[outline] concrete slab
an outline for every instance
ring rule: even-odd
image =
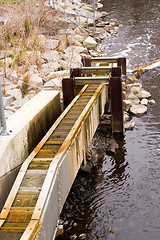
[[[10,134],[6,136],[0,136],[0,209],[4,202],[16,176],[17,170],[30,153],[31,152],[61,113],[60,92],[58,91],[48,91],[42,91],[29,101],[6,121],[7,126],[7,130]],[[8,180],[10,184],[6,186],[5,181],[7,184]]]

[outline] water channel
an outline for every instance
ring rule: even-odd
[[[115,155],[104,155],[100,161],[99,166],[92,172],[92,176],[87,176],[87,193],[82,190],[81,200],[77,199],[77,208],[79,208],[79,215],[74,215],[73,222],[75,222],[74,231],[71,228],[71,233],[77,232],[78,234],[83,233],[87,234],[87,240],[108,240],[112,239],[119,240],[160,240],[160,101],[160,67],[149,70],[143,74],[140,80],[142,82],[143,88],[151,93],[153,98],[157,103],[153,106],[149,106],[147,114],[140,117],[133,117],[132,119],[136,124],[135,128],[131,131],[126,131],[123,139],[117,139],[119,146]],[[125,56],[128,60],[128,70],[131,71],[134,67],[160,58],[160,34],[159,30],[160,18],[160,0],[142,0],[138,1],[124,0],[103,0],[104,8],[108,13],[108,20],[115,17],[120,23],[120,29],[118,35],[109,37],[102,43],[108,56]],[[71,239],[65,233],[61,239]],[[69,208],[66,208],[66,215]]]

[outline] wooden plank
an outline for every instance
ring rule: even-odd
[[[110,67],[102,66],[100,67],[82,67],[81,69],[81,73],[86,74],[99,74],[104,75],[111,72],[111,68]]]

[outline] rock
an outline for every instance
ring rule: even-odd
[[[48,76],[47,77],[48,80],[55,78],[69,77],[70,75],[70,71],[68,70],[64,70],[62,71],[50,72]]]
[[[137,98],[137,96],[131,92],[127,97],[127,99],[132,100],[138,99]]]
[[[56,78],[52,79],[48,81],[44,84],[44,87],[62,87],[62,79],[60,78]]]
[[[7,105],[12,105],[13,102],[16,98],[13,96],[6,96],[8,97],[4,96],[3,97],[4,107],[9,106]]]
[[[30,65],[29,71],[34,73],[38,73],[38,69],[37,65],[32,65],[31,67]]]
[[[94,26],[94,22],[92,18],[89,18],[88,21],[88,27],[93,27]]]
[[[76,34],[75,37],[75,38],[78,42],[83,43],[83,41],[84,41],[86,37],[84,35],[80,35]]]
[[[94,57],[97,57],[99,55],[97,51],[93,50],[89,50],[90,55]]]
[[[12,78],[14,79],[18,79],[17,71],[15,70],[14,69],[11,75]]]
[[[4,23],[6,19],[4,17],[0,16],[0,25],[4,25]]]
[[[109,22],[109,25],[112,27],[119,26],[119,24],[117,20],[113,19],[112,18]]]
[[[126,82],[128,83],[128,84],[137,82],[139,80],[137,79],[132,77],[128,77]]]
[[[135,94],[139,94],[140,92],[140,88],[138,87],[132,87],[131,90],[132,93]]]
[[[31,87],[38,87],[43,85],[43,81],[41,77],[40,78],[37,74],[33,74],[30,78],[29,81],[29,85],[31,85]]]
[[[83,45],[85,47],[88,49],[95,49],[96,48],[98,44],[93,38],[89,36],[89,37],[84,40]]]
[[[151,97],[151,95],[148,91],[142,90],[141,93],[141,98],[147,98]]]
[[[50,39],[46,39],[46,46],[48,49],[55,50],[58,46],[59,41],[58,40]]]
[[[147,107],[148,101],[148,100],[144,98],[144,99],[141,100],[141,104],[144,105],[146,105]]]
[[[88,50],[86,48],[77,46],[69,46],[65,51],[65,55],[70,56],[75,55],[73,54],[87,53],[88,53]]]
[[[132,105],[130,100],[123,100],[124,109],[127,111],[129,110]]]
[[[46,62],[44,63],[53,62],[60,62],[61,58],[59,52],[57,51],[45,51],[42,55],[42,59]]]
[[[73,235],[72,236],[71,234],[70,239],[73,240],[77,239],[77,235],[75,234]]]
[[[68,69],[69,65],[68,67],[68,62],[64,60],[61,60],[60,62],[60,66],[64,69]]]
[[[18,100],[22,99],[22,93],[20,89],[14,89],[10,90],[7,90],[7,94],[8,94]]]
[[[46,64],[43,64],[41,67],[41,73],[44,75],[48,75],[49,73],[53,71],[58,70],[58,69],[60,66],[61,65],[57,62],[50,62]]]
[[[124,127],[126,130],[133,129],[135,125],[135,122],[131,121],[129,121],[125,123],[124,126]]]
[[[96,27],[105,27],[105,23],[104,22],[100,22],[96,24]]]
[[[96,11],[97,10],[103,7],[103,4],[102,4],[98,2],[97,5]]]
[[[23,105],[29,101],[29,97],[27,96],[23,98],[18,100],[16,100],[12,103],[14,104],[16,109],[18,109],[23,106]]]
[[[138,105],[134,105],[130,108],[130,112],[136,115],[143,114],[147,112],[147,107],[143,105],[139,104]]]
[[[81,170],[86,173],[91,173],[91,168],[87,162],[85,166],[81,166]]]
[[[131,104],[134,105],[136,105],[140,103],[140,100],[138,99],[133,99],[135,100],[131,100]]]
[[[156,103],[155,100],[151,99],[150,101],[149,99],[149,104],[154,105]]]
[[[115,140],[113,139],[108,139],[109,146],[108,147],[107,151],[111,153],[115,153],[116,151],[117,148],[118,150],[119,146]]]
[[[124,112],[124,121],[128,121],[130,118],[129,114],[126,112]]]
[[[78,236],[79,238],[79,240],[85,240],[87,237],[88,236],[84,233],[83,233]]]
[[[62,52],[66,51],[65,50],[68,46],[67,39],[67,35],[65,34],[63,35],[62,36],[59,41],[58,46],[58,50]]]

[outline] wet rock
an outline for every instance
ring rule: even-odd
[[[132,105],[131,109],[130,107],[130,112],[136,115],[143,114],[147,112],[147,107],[143,105],[139,104],[137,105]]]
[[[76,240],[77,239],[77,235],[75,234],[70,236],[70,240]]]
[[[78,236],[79,238],[79,240],[83,240],[87,239],[87,235],[84,233],[83,233]]]
[[[148,103],[148,99],[145,98],[141,100],[141,104],[144,105],[148,106],[147,105]]]
[[[87,162],[85,166],[81,166],[81,170],[86,173],[91,173],[91,165],[90,167],[88,163]]]
[[[129,130],[134,128],[135,124],[135,122],[131,121],[127,122],[125,122],[124,127],[126,130]]]
[[[118,26],[119,26],[119,24],[117,20],[116,19],[112,19],[109,21],[109,25],[113,27]]]
[[[96,48],[98,44],[93,38],[89,36],[89,37],[84,40],[83,45],[85,47],[88,49],[95,49]]]
[[[109,145],[108,149],[107,147],[107,152],[113,153],[117,152],[116,151],[117,148],[118,150],[119,146],[115,140],[113,139],[108,139]]]

